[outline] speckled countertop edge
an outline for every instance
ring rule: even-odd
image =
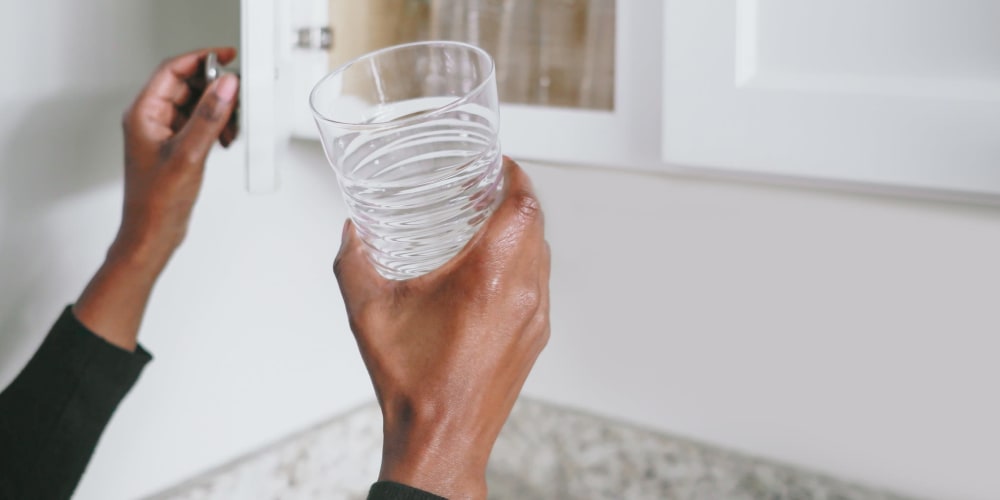
[[[487,476],[492,499],[546,499],[785,500],[908,500],[901,496],[794,467],[543,402],[524,398],[520,399],[494,448]],[[363,499],[378,473],[381,449],[381,413],[374,401],[299,432],[200,475],[146,500],[257,499]]]

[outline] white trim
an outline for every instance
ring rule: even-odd
[[[246,143],[246,187],[250,193],[270,193],[277,189],[279,181],[277,169],[277,145],[279,138],[277,97],[276,35],[276,0],[241,0],[241,98],[240,102],[241,122],[241,132]]]

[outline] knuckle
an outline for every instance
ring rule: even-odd
[[[158,150],[158,156],[161,161],[165,161],[169,160],[173,157],[176,144],[175,140],[167,140],[161,144]]]
[[[551,334],[551,329],[547,321],[537,340],[538,342],[538,347],[539,351],[544,349],[548,344],[550,340]]]
[[[539,218],[541,214],[541,205],[537,198],[531,193],[527,191],[520,191],[514,195],[514,201],[518,211],[525,219],[534,221]]]
[[[536,336],[543,337],[547,337],[549,332],[550,318],[547,308],[543,309],[539,308],[533,316],[531,321],[532,329],[535,333]]]
[[[549,342],[551,329],[547,317],[540,314],[533,317],[523,330],[523,341],[526,351],[535,355],[543,351]]]
[[[333,271],[338,280],[345,276],[350,271],[353,264],[354,257],[352,257],[353,248],[343,245],[342,245],[334,259],[333,264]]]
[[[203,164],[205,158],[203,154],[192,147],[183,147],[179,159],[185,164],[191,166]]]
[[[213,93],[207,93],[202,99],[202,101],[196,109],[196,116],[201,119],[210,122],[219,122],[222,118],[225,109],[220,104],[219,98]]]
[[[357,273],[355,252],[357,250],[350,248],[341,248],[333,261],[333,271],[335,276],[343,286],[344,280],[354,277]]]
[[[522,288],[517,295],[517,300],[518,304],[523,311],[533,314],[537,312],[541,305],[541,290],[537,287],[528,286]]]
[[[339,253],[335,258],[333,262],[332,267],[334,274],[339,280],[343,274],[344,271],[345,261],[343,253]]]

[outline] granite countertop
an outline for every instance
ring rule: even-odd
[[[901,497],[817,474],[688,440],[643,429],[524,398],[516,406],[493,451],[487,476],[492,499],[557,499],[800,500],[905,500]],[[147,500],[254,499],[280,500],[364,499],[379,470],[381,447],[381,415],[376,403],[371,403],[188,481]]]

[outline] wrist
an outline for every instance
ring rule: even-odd
[[[416,417],[403,421],[394,421],[391,415],[385,415],[382,465],[379,480],[401,483],[452,499],[473,499],[486,498],[487,488],[485,477],[487,463],[492,446],[482,446],[474,433],[450,427],[446,418],[433,419]]]
[[[109,250],[105,260],[73,306],[73,311],[77,319],[90,330],[110,343],[130,352],[136,349],[138,331],[143,311],[154,286],[166,263],[166,258],[135,246],[125,245],[116,240]]]
[[[181,238],[170,236],[176,232],[157,230],[158,225],[147,221],[138,221],[133,217],[123,223],[102,264],[72,308],[79,321],[96,334],[111,343],[132,352],[137,344],[138,331],[146,305],[155,284],[170,258]]]

